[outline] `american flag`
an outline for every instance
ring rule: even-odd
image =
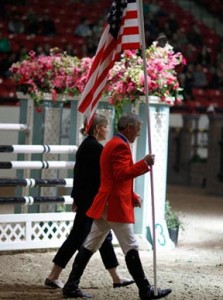
[[[100,41],[90,70],[89,69],[88,78],[79,103],[78,109],[81,113],[85,113],[88,119],[88,127],[90,126],[92,118],[96,111],[99,100],[105,87],[109,71],[113,66],[115,62],[119,59],[122,50],[127,49],[136,49],[140,48],[139,22],[138,17],[137,0],[115,0],[112,4]]]

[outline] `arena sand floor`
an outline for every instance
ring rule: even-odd
[[[172,300],[223,300],[223,294],[223,197],[210,195],[203,189],[197,188],[177,186],[168,186],[167,197],[171,204],[172,208],[176,210],[184,224],[184,230],[180,231],[178,246],[174,250],[162,251],[157,251],[157,282],[158,286],[172,288],[172,293],[165,299]],[[48,251],[0,252],[0,299],[37,300],[54,300],[63,298],[60,290],[51,290],[44,287],[43,282],[52,265],[51,261],[54,256],[56,249]],[[114,289],[110,278],[108,274],[104,269],[98,253],[96,253],[91,260],[88,266],[81,282],[81,287],[87,292],[93,295],[95,300],[110,300],[114,299],[123,300],[134,300],[139,299],[137,289],[135,285],[120,289]],[[153,284],[153,255],[152,251],[139,251],[147,276]],[[116,251],[120,264],[119,270],[123,276],[129,277],[125,264],[124,257],[119,247],[116,247]],[[70,271],[71,262],[60,278],[65,281]]]

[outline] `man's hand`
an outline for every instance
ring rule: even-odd
[[[147,155],[146,155],[144,159],[148,166],[152,166],[154,164],[155,160],[155,155],[153,154],[149,154]]]
[[[142,200],[140,196],[139,198],[135,200],[134,205],[134,207],[138,207],[141,208],[143,200]]]

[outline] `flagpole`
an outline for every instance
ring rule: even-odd
[[[146,48],[145,37],[144,26],[143,5],[142,0],[137,0],[138,4],[140,25],[139,24],[142,47],[143,66],[144,74],[144,79],[146,107],[146,114],[148,129],[148,145],[149,153],[152,154],[151,135],[150,116],[149,93],[148,82],[147,73],[146,54],[145,50]],[[156,256],[156,246],[155,217],[155,204],[154,197],[153,172],[153,168],[151,167],[150,175],[151,187],[151,196],[152,218],[152,225],[153,247],[153,261],[154,283],[154,295],[158,296],[157,295],[157,277]]]

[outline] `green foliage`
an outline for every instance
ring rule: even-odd
[[[130,104],[134,104],[134,102],[132,102],[128,99],[127,98],[123,98],[122,101],[116,102],[115,105],[115,109],[114,126],[114,133],[117,133],[118,129],[117,131],[117,126],[119,118],[121,117],[124,112],[124,109],[126,105]]]
[[[166,200],[165,207],[165,217],[167,225],[167,228],[170,229],[174,229],[180,226],[181,228],[182,224],[177,214],[172,209],[168,200]]]

